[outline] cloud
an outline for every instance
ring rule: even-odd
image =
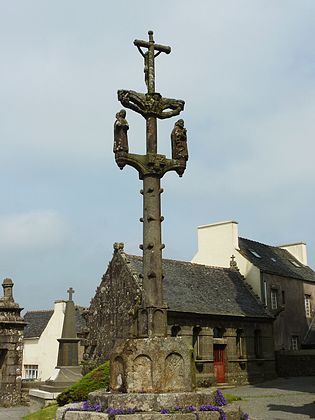
[[[17,214],[0,215],[0,249],[4,252],[8,251],[16,253],[24,252],[27,253],[34,251],[45,251],[57,247],[62,243],[67,235],[67,225],[60,215],[54,210],[40,210]]]

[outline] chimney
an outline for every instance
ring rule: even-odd
[[[209,265],[225,267],[229,267],[230,263],[231,255],[235,254],[235,250],[239,250],[238,237],[238,222],[234,221],[225,221],[222,222],[204,225],[198,227],[198,251],[192,260],[192,262]]]
[[[286,250],[294,256],[298,261],[304,265],[307,265],[307,252],[306,243],[304,242],[300,242],[296,243],[289,244],[283,245],[281,245],[278,247]]]

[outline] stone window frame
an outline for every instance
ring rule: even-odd
[[[297,335],[292,335],[291,338],[290,348],[292,351],[296,351],[299,350],[299,336]]]
[[[278,307],[278,290],[276,288],[272,287],[270,290],[270,302],[271,308],[272,310],[276,310]]]
[[[238,358],[242,359],[245,357],[244,346],[245,348],[245,343],[244,330],[240,328],[236,330],[236,350]]]
[[[38,374],[39,370],[38,369],[38,365],[32,364],[25,364],[24,367],[24,378],[22,379],[31,380],[37,380],[38,378]]]
[[[304,296],[305,314],[307,318],[311,318],[312,316],[311,298],[311,295],[309,294],[305,294]]]

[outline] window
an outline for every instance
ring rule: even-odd
[[[244,356],[244,333],[242,329],[237,329],[236,334],[236,349],[238,358],[243,358]]]
[[[177,337],[181,329],[182,328],[178,325],[174,325],[173,327],[172,325],[171,332],[171,336],[173,337]]]
[[[262,341],[261,330],[257,329],[254,333],[254,339],[255,357],[258,358],[262,358]]]
[[[271,289],[271,309],[277,309],[278,305],[277,296],[277,290],[275,289]]]
[[[38,365],[24,365],[25,374],[25,378],[23,379],[36,380],[38,377]]]
[[[282,296],[282,304],[285,305],[285,291],[283,291],[281,292]]]
[[[311,316],[311,296],[309,295],[304,295],[305,309],[305,313],[307,318],[310,318]]]
[[[223,338],[224,330],[223,328],[215,327],[213,329],[213,338]]]
[[[291,350],[295,351],[298,350],[298,336],[292,336],[291,339]]]
[[[249,249],[249,250],[255,257],[260,258],[261,258],[261,255],[259,253],[252,249]]]
[[[297,261],[293,260],[288,260],[292,263],[291,264],[298,268],[301,268],[301,266]]]

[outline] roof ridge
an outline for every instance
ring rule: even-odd
[[[48,312],[46,313],[50,312],[54,312],[54,309],[50,309],[48,310],[30,310],[26,312],[24,316],[28,313],[37,313]]]
[[[173,259],[169,258],[162,258],[162,261],[166,261],[182,263],[189,264],[193,265],[206,267],[219,270],[233,271],[234,270],[229,267],[223,267],[210,265],[193,262],[189,261]],[[134,257],[140,260],[144,257],[131,254],[129,254],[125,253],[125,254],[127,258],[130,257],[134,258]]]

